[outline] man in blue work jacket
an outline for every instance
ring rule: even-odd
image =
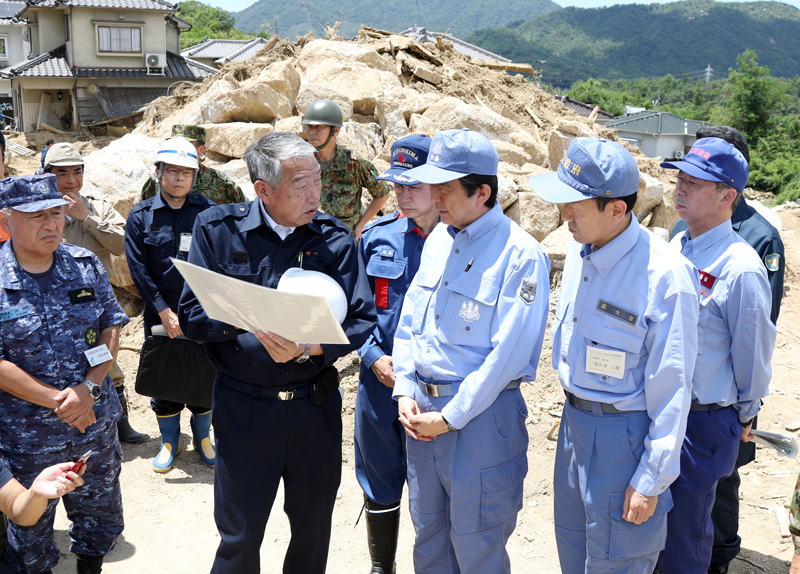
[[[364,493],[368,538],[373,572],[394,573],[400,517],[400,502],[406,478],[405,434],[397,416],[397,404],[391,399],[394,380],[392,354],[394,337],[405,293],[419,267],[424,241],[439,221],[439,214],[432,201],[429,185],[407,177],[405,171],[426,163],[431,140],[428,136],[408,136],[397,141],[392,147],[390,168],[376,179],[392,182],[400,210],[385,216],[364,230],[358,245],[375,298],[378,325],[360,350],[361,364],[355,414],[355,458],[356,476]]]
[[[733,473],[739,449],[739,439],[746,442],[752,438],[750,430],[763,398],[767,395],[771,372],[770,363],[776,336],[776,326],[770,321],[771,297],[766,271],[757,254],[732,228],[731,217],[748,179],[749,169],[744,157],[731,143],[719,138],[704,138],[697,141],[682,161],[661,163],[662,167],[680,170],[675,191],[676,208],[688,229],[671,240],[671,244],[691,261],[700,274],[700,317],[698,325],[698,354],[692,382],[692,406],[681,456],[681,473],[673,488],[675,506],[669,517],[669,530],[666,547],[659,560],[661,574],[705,574],[710,567],[713,538],[711,515],[717,482]]]
[[[730,476],[718,481],[712,516],[714,539],[711,564],[708,574],[725,574],[728,570],[728,565],[739,552],[741,547],[741,538],[738,534],[739,518],[739,488],[741,481],[738,468],[754,461],[756,452],[755,442],[739,442],[739,451],[734,470]],[[738,203],[731,218],[732,227],[758,254],[766,269],[772,293],[771,319],[776,325],[783,294],[785,264],[784,247],[778,231],[768,220],[742,199]],[[734,145],[742,154],[749,165],[749,147],[743,134],[734,128],[726,126],[706,126],[697,131],[697,138],[718,137]],[[686,223],[681,219],[676,224],[672,232],[672,238],[687,229]],[[753,429],[757,424],[757,416],[753,421]]]
[[[552,324],[552,362],[567,396],[560,425],[554,476],[554,508],[556,541],[563,574],[601,573],[651,574],[667,536],[667,513],[673,505],[669,486],[679,474],[679,455],[689,409],[691,376],[697,349],[698,278],[690,263],[663,241],[641,227],[632,212],[639,186],[639,171],[631,154],[621,144],[603,139],[575,138],[556,172],[530,178],[530,185],[543,200],[564,205],[561,215],[574,239],[568,247],[555,317]]]
[[[159,193],[135,206],[129,214],[126,225],[125,252],[132,279],[145,304],[144,317],[145,338],[150,337],[153,326],[162,325],[170,339],[183,335],[176,314],[184,280],[170,258],[186,260],[192,241],[192,230],[198,215],[214,205],[213,201],[196,192],[195,187],[199,164],[194,145],[182,138],[171,138],[164,142],[156,155],[156,175]],[[161,448],[151,464],[154,472],[163,473],[171,469],[180,450],[180,415],[185,406],[192,413],[190,421],[195,449],[204,464],[213,468],[215,461],[215,452],[209,436],[212,412],[206,407],[184,404],[159,398],[151,398],[151,407],[156,414],[161,436]]]
[[[203,342],[216,373],[213,418],[218,452],[214,486],[215,518],[221,539],[212,569],[212,574],[248,574],[260,572],[259,552],[267,521],[282,478],[285,491],[285,509],[293,530],[282,571],[323,574],[326,566],[331,529],[331,518],[341,477],[342,445],[341,398],[334,361],[362,346],[375,327],[375,307],[354,239],[345,225],[329,215],[317,212],[321,190],[320,169],[313,147],[294,134],[273,131],[249,147],[244,156],[258,198],[250,203],[218,206],[201,215],[195,226],[189,262],[232,277],[275,289],[286,270],[298,267],[328,275],[340,285],[347,299],[347,314],[341,326],[350,344],[323,345],[289,341],[273,333],[251,333],[209,318],[188,286],[183,290],[179,312],[181,326],[189,338]]]
[[[527,472],[527,411],[519,383],[534,381],[548,312],[549,262],[537,241],[504,215],[497,199],[499,154],[485,136],[465,129],[443,131],[433,138],[426,164],[406,172],[404,176],[431,184],[431,195],[443,224],[436,227],[425,243],[419,269],[405,297],[394,344],[395,396],[401,421],[407,434],[407,474],[411,515],[416,532],[414,563],[416,573],[510,573],[510,560],[505,547],[522,506],[523,482]]]
[[[123,459],[116,428],[122,410],[108,372],[119,345],[119,327],[128,323],[128,318],[116,300],[104,268],[95,255],[85,249],[60,242],[65,201],[52,174],[0,180],[0,221],[12,236],[0,249],[0,413],[0,455],[7,461],[15,477],[28,488],[44,468],[68,460],[74,461],[91,450],[82,488],[63,496],[64,507],[70,520],[71,551],[77,555],[77,574],[100,574],[104,557],[115,545],[124,527],[119,476]],[[28,527],[10,522],[6,561],[14,572],[47,572],[58,564],[60,553],[52,534],[58,501],[52,500],[40,519]]]

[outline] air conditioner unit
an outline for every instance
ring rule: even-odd
[[[166,67],[166,54],[152,53],[147,53],[146,56],[146,66],[149,68],[162,68]]]
[[[676,159],[682,159],[684,156],[684,151],[682,150],[676,150],[674,153],[675,160]]]

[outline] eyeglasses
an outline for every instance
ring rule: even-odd
[[[182,170],[174,168],[165,168],[165,173],[172,177],[178,177],[179,175],[186,179],[192,178],[194,174],[194,170]]]
[[[397,184],[393,184],[393,189],[396,195],[401,195],[404,193],[409,193],[415,196],[421,195],[422,191],[421,187],[417,186],[406,186]]]

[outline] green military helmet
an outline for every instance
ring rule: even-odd
[[[306,110],[302,124],[325,125],[339,127],[343,127],[343,118],[341,109],[334,101],[327,99],[319,99],[310,104]]]
[[[172,126],[172,137],[181,137],[190,141],[198,141],[201,145],[205,145],[206,131],[203,127],[195,125],[182,125],[176,124]]]

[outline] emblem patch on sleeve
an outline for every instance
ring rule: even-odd
[[[523,278],[521,286],[519,291],[519,295],[520,299],[527,304],[531,304],[535,301],[537,290],[538,285],[536,280],[528,278]]]
[[[769,271],[774,272],[778,271],[779,267],[780,254],[775,253],[764,256],[764,261],[765,265]]]

